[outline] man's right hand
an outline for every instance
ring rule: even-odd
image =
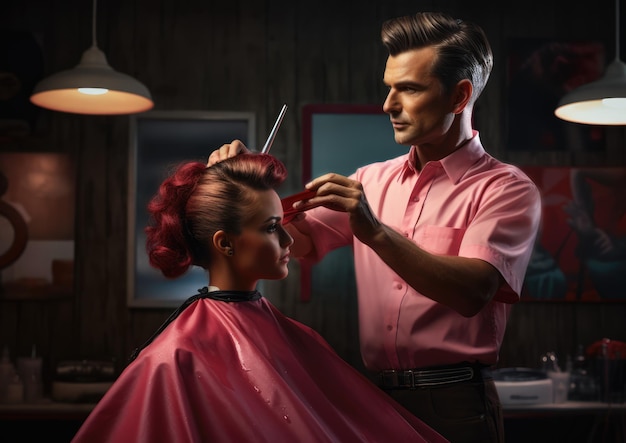
[[[229,144],[223,144],[220,148],[213,151],[208,158],[207,167],[211,166],[228,158],[230,158],[242,153],[246,153],[251,152],[240,140],[234,140]]]

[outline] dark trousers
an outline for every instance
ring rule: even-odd
[[[504,442],[504,430],[502,409],[495,385],[491,379],[483,382],[469,381],[428,388],[385,390],[388,394],[408,410],[453,443],[475,443],[479,442],[492,443]]]

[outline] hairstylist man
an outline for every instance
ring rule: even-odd
[[[382,108],[390,117],[397,144],[411,146],[407,153],[389,161],[364,166],[348,177],[330,173],[314,179],[306,187],[317,192],[314,198],[294,204],[298,209],[307,210],[286,227],[295,240],[291,254],[311,263],[317,261],[334,248],[353,244],[358,293],[361,354],[367,368],[378,373],[381,387],[412,412],[453,442],[502,441],[503,435],[501,407],[494,384],[483,369],[496,364],[512,302],[517,302],[540,220],[540,196],[535,185],[519,169],[496,160],[484,151],[477,131],[472,129],[472,109],[488,79],[492,66],[492,53],[484,32],[476,25],[437,13],[420,13],[387,21],[382,28],[382,40],[389,53],[383,80],[390,90]],[[247,150],[238,140],[211,153],[209,164]]]

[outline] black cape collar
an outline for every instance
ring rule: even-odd
[[[198,293],[190,297],[171,314],[168,318],[148,340],[140,347],[136,348],[130,357],[130,363],[138,356],[139,352],[150,344],[157,336],[191,304],[201,298],[208,298],[219,301],[230,302],[239,302],[254,301],[259,299],[262,297],[259,291],[224,291],[220,290],[216,291],[209,291],[207,286],[202,288],[198,289]]]
[[[253,301],[257,300],[261,298],[261,294],[257,290],[251,291],[231,291],[225,290],[209,291],[207,287],[202,287],[204,288],[198,289],[199,294],[193,297],[200,298],[209,298],[215,300],[229,302],[236,302]]]

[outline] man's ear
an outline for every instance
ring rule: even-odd
[[[233,253],[232,244],[226,232],[222,230],[219,230],[214,233],[212,240],[213,246],[219,253],[226,255],[232,255]]]
[[[458,82],[453,93],[453,103],[454,107],[453,112],[454,114],[458,114],[462,113],[470,101],[472,97],[473,89],[473,85],[468,79],[464,79]]]

